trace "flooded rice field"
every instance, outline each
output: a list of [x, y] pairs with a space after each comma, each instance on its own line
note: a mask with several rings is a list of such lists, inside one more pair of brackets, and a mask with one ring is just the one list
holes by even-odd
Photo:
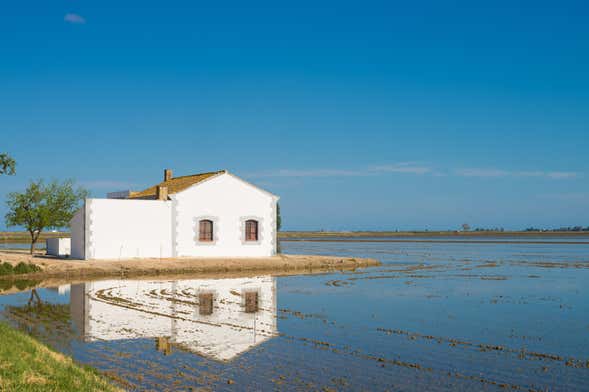
[[[19, 249], [26, 250], [30, 249], [30, 244], [28, 243], [18, 243], [4, 242], [0, 242], [0, 250], [8, 250]], [[35, 249], [40, 250], [44, 250], [46, 247], [44, 240], [39, 242], [35, 244]]]
[[13, 287], [0, 287], [0, 318], [81, 362], [97, 368], [129, 390], [396, 390], [411, 391], [434, 390], [490, 390], [553, 391], [588, 390], [589, 381], [589, 244], [535, 243], [426, 243], [314, 241], [286, 241], [282, 243], [283, 252], [378, 258], [384, 265], [370, 269], [314, 275], [279, 277], [264, 276], [223, 279], [189, 278], [175, 281], [152, 279], [98, 281], [31, 290], [35, 282], [21, 282], [18, 294]]

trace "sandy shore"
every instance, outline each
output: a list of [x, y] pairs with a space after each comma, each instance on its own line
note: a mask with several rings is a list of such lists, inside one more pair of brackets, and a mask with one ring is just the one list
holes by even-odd
[[355, 258], [332, 256], [300, 255], [280, 255], [262, 258], [187, 258], [141, 259], [111, 260], [76, 260], [62, 259], [43, 255], [39, 253], [33, 256], [29, 255], [26, 251], [14, 250], [10, 251], [0, 251], [0, 261], [15, 264], [22, 262], [31, 262], [44, 269], [40, 272], [23, 275], [12, 275], [11, 279], [45, 279], [50, 278], [71, 279], [93, 277], [126, 277], [146, 275], [156, 276], [172, 276], [184, 274], [208, 274], [220, 276], [268, 273], [274, 275], [305, 273], [312, 273], [337, 270], [346, 270], [381, 265], [377, 260], [365, 258]]

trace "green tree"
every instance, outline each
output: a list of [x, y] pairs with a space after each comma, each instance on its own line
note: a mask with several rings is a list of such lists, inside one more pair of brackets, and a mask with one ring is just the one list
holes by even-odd
[[[280, 210], [280, 206], [277, 202], [276, 211], [276, 228], [277, 232], [280, 231], [282, 222], [281, 214]], [[276, 236], [276, 242], [277, 240], [276, 249], [277, 253], [282, 253], [281, 248], [281, 244], [279, 240], [278, 241], [278, 236]]]
[[29, 233], [31, 237], [30, 253], [33, 254], [35, 245], [42, 231], [47, 228], [67, 226], [79, 206], [80, 201], [84, 200], [88, 195], [88, 191], [82, 188], [74, 188], [73, 180], [67, 180], [62, 183], [56, 181], [46, 184], [41, 180], [30, 182], [28, 187], [23, 193], [13, 192], [8, 195], [7, 203], [9, 211], [6, 215], [6, 222], [8, 226], [23, 226]]
[[277, 203], [276, 216], [276, 225], [277, 231], [280, 231], [282, 223], [280, 208], [280, 204]]
[[14, 175], [15, 173], [15, 169], [16, 163], [14, 159], [7, 154], [5, 153], [1, 153], [0, 156], [0, 175], [4, 174], [9, 175]]

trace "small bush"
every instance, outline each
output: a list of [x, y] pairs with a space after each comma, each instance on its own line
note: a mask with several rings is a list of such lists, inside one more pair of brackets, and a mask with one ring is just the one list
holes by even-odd
[[0, 276], [5, 275], [10, 275], [14, 273], [14, 269], [12, 265], [10, 263], [6, 262], [0, 264]]
[[25, 274], [35, 272], [37, 272], [41, 270], [41, 268], [34, 264], [25, 263], [23, 262], [19, 262], [14, 268], [14, 273], [17, 274]]
[[17, 289], [22, 291], [23, 290], [36, 287], [40, 282], [41, 281], [35, 280], [15, 280], [14, 285]]
[[13, 287], [13, 284], [11, 280], [6, 280], [2, 279], [1, 281], [0, 279], [0, 292], [7, 290]]
[[5, 263], [0, 263], [0, 276], [12, 275], [17, 274], [25, 274], [29, 273], [38, 272], [42, 270], [40, 267], [34, 264], [21, 262], [14, 266], [7, 262], [3, 262]]

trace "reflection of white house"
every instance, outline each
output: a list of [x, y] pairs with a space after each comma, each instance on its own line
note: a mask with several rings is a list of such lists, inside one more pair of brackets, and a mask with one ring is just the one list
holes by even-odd
[[243, 353], [277, 334], [276, 313], [276, 291], [274, 278], [268, 276], [251, 278], [166, 281], [114, 280], [92, 282], [71, 286], [71, 308], [72, 318], [86, 341], [144, 338], [156, 338], [156, 348], [165, 352], [175, 346], [217, 360], [228, 361]]
[[139, 192], [130, 191], [110, 193], [108, 199], [86, 199], [84, 204], [71, 221], [71, 257], [81, 259], [157, 258], [186, 256], [199, 257], [254, 257], [273, 256], [276, 251], [276, 209], [278, 197], [252, 185], [224, 170], [220, 171], [173, 178], [171, 170], [165, 170], [163, 182]]

